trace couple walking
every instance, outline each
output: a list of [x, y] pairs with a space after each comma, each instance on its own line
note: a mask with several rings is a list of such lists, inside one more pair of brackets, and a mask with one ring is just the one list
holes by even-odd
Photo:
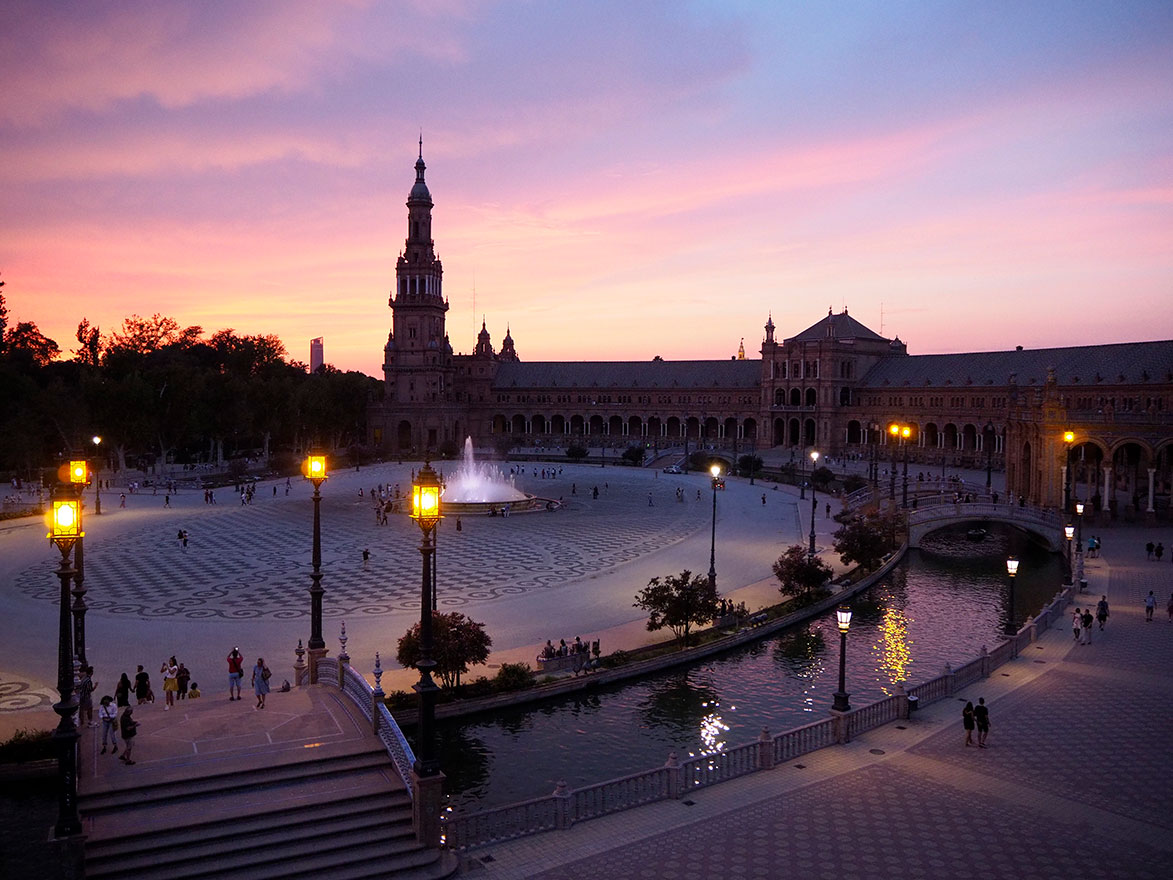
[[976, 727], [977, 733], [977, 744], [979, 748], [986, 748], [986, 740], [990, 729], [989, 712], [984, 702], [984, 698], [979, 698], [978, 705], [975, 707], [972, 701], [967, 701], [962, 713], [963, 717], [963, 726], [965, 730], [965, 746], [968, 747], [974, 744], [973, 733]]
[[[242, 699], [241, 694], [241, 685], [243, 677], [243, 656], [239, 651], [238, 647], [234, 647], [227, 657], [230, 701]], [[271, 676], [271, 672], [265, 664], [264, 659], [259, 657], [252, 671], [251, 682], [257, 701], [255, 709], [265, 709], [265, 697], [270, 691], [269, 680]]]

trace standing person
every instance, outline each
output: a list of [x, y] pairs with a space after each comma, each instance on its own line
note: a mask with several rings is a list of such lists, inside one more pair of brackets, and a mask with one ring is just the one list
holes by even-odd
[[1145, 612], [1145, 618], [1146, 622], [1152, 622], [1156, 602], [1154, 593], [1151, 589], [1144, 600]]
[[131, 682], [127, 674], [123, 673], [119, 681], [116, 686], [114, 694], [117, 708], [121, 709], [130, 705], [129, 699], [132, 688]]
[[979, 748], [986, 748], [986, 741], [990, 728], [989, 715], [989, 711], [984, 702], [984, 697], [979, 699], [978, 704], [974, 709], [974, 717], [978, 735], [978, 744]]
[[252, 672], [252, 683], [257, 700], [257, 704], [255, 708], [260, 709], [265, 708], [265, 696], [270, 692], [269, 681], [271, 673], [265, 664], [263, 658], [259, 656]]
[[1148, 560], [1152, 560], [1155, 547], [1154, 543], [1150, 541], [1146, 543], [1145, 547], [1147, 558]]
[[1106, 595], [1102, 595], [1101, 599], [1097, 604], [1096, 613], [1096, 617], [1099, 623], [1099, 628], [1102, 632], [1109, 615], [1109, 607], [1106, 599]]
[[107, 743], [109, 740], [113, 747], [113, 754], [118, 755], [117, 725], [119, 720], [117, 707], [112, 697], [108, 695], [101, 699], [98, 713], [102, 726], [102, 745], [100, 753], [104, 755], [107, 751]]
[[127, 706], [120, 719], [120, 726], [124, 744], [124, 753], [119, 759], [129, 766], [136, 763], [131, 757], [135, 738], [137, 734], [138, 722], [133, 719], [133, 707]]
[[1173, 594], [1171, 594], [1170, 598], [1167, 605], [1168, 621], [1169, 623], [1173, 623]]
[[962, 713], [963, 721], [963, 725], [965, 732], [965, 746], [968, 747], [973, 744], [973, 732], [975, 728], [975, 711], [972, 701], [967, 701]]
[[160, 671], [163, 677], [163, 688], [165, 696], [165, 702], [164, 711], [169, 710], [174, 705], [175, 697], [178, 692], [178, 683], [177, 679], [178, 667], [174, 656], [172, 656], [161, 665]]
[[462, 531], [462, 523], [461, 518], [459, 515], [456, 518], [455, 529], [458, 533]]
[[151, 690], [149, 674], [145, 672], [141, 664], [137, 666], [137, 672], [134, 681], [135, 694], [138, 705], [146, 704], [151, 698]]
[[364, 570], [369, 568], [370, 552], [368, 548], [364, 548], [362, 552], [362, 566]]
[[181, 661], [178, 665], [177, 675], [176, 678], [178, 687], [177, 698], [183, 700], [187, 698], [191, 673]]
[[1082, 627], [1082, 609], [1076, 608], [1072, 618], [1073, 637], [1077, 643], [1080, 639]]
[[241, 682], [243, 674], [243, 655], [239, 652], [238, 647], [234, 647], [227, 657], [228, 669], [228, 677], [230, 696], [230, 700], [241, 700]]
[[79, 723], [84, 723], [90, 728], [96, 728], [98, 723], [93, 720], [93, 711], [92, 696], [95, 689], [95, 683], [92, 678], [93, 671], [92, 667], [84, 666], [80, 670], [81, 678], [78, 685], [78, 699]]
[[1081, 644], [1091, 644], [1092, 636], [1093, 617], [1090, 606], [1084, 609], [1081, 621], [1082, 625], [1082, 633]]
[[1157, 563], [1162, 560], [1164, 553], [1164, 549], [1163, 542], [1158, 542], [1154, 551]]
[[188, 544], [189, 537], [186, 528], [181, 533], [181, 538], [183, 550], [186, 551]]

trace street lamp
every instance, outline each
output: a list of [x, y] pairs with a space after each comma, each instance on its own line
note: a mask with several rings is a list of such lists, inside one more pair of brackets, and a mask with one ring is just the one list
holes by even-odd
[[805, 457], [801, 458], [800, 481], [800, 500], [805, 500], [805, 490], [806, 486], [805, 469]]
[[1067, 524], [1064, 528], [1064, 532], [1067, 542], [1067, 560], [1068, 562], [1066, 583], [1069, 585], [1073, 583], [1073, 575], [1074, 577], [1073, 564], [1072, 545], [1075, 532], [1075, 526], [1071, 524]]
[[1007, 615], [1006, 629], [1006, 633], [1011, 636], [1016, 635], [1014, 591], [1016, 575], [1019, 567], [1019, 560], [1012, 556], [1007, 558], [1006, 563], [1006, 567], [1009, 578], [1009, 603]]
[[[58, 548], [61, 558], [57, 573], [60, 583], [57, 688], [61, 699], [52, 706], [61, 719], [52, 736], [58, 751], [58, 816], [54, 828], [54, 837], [62, 838], [80, 834], [82, 829], [77, 807], [77, 743], [79, 736], [74, 720], [78, 705], [74, 691], [74, 660], [71, 638], [69, 586], [74, 570], [70, 568], [69, 555], [72, 547], [83, 538], [81, 503], [77, 497], [65, 497], [52, 500], [48, 537]], [[71, 481], [75, 471], [71, 462], [70, 473]]]
[[834, 695], [832, 711], [845, 712], [850, 711], [849, 696], [845, 689], [845, 662], [846, 640], [852, 617], [852, 611], [849, 606], [843, 605], [838, 608], [836, 612], [837, 625], [841, 636], [838, 691]]
[[1070, 503], [1070, 486], [1073, 475], [1071, 465], [1071, 454], [1073, 445], [1075, 438], [1075, 432], [1068, 430], [1063, 433], [1063, 438], [1066, 445], [1066, 461], [1064, 469], [1063, 504], [1063, 510], [1068, 511]]
[[811, 525], [809, 539], [809, 549], [808, 553], [810, 557], [814, 556], [816, 551], [815, 534], [816, 496], [814, 482], [814, 474], [819, 456], [819, 451], [812, 451], [810, 455], [812, 462], [811, 495]]
[[95, 497], [95, 515], [101, 515], [100, 488], [101, 484], [100, 480], [96, 478], [100, 472], [100, 466], [101, 460], [98, 448], [102, 441], [102, 437], [95, 434], [92, 438], [92, 442], [95, 448], [95, 465], [94, 469]]
[[712, 490], [712, 523], [710, 565], [708, 576], [710, 588], [715, 590], [716, 584], [715, 557], [715, 524], [717, 505], [717, 492], [721, 470], [719, 465], [715, 464], [710, 467]]
[[900, 426], [896, 424], [891, 424], [888, 429], [889, 434], [893, 440], [893, 444], [891, 456], [891, 465], [889, 495], [889, 501], [894, 503], [895, 497], [896, 467], [896, 443], [900, 435]]
[[1077, 516], [1076, 549], [1076, 554], [1082, 554], [1082, 520], [1085, 508], [1085, 503], [1078, 500], [1075, 504], [1075, 509]]
[[903, 448], [903, 475], [902, 498], [902, 508], [907, 510], [908, 504], [908, 441], [911, 435], [911, 427], [906, 425], [901, 427], [901, 445]]
[[419, 696], [418, 749], [413, 770], [420, 777], [434, 776], [440, 772], [434, 746], [434, 707], [438, 687], [432, 679], [431, 671], [436, 665], [433, 655], [432, 603], [430, 597], [432, 586], [432, 558], [434, 553], [433, 532], [441, 517], [441, 488], [436, 473], [426, 461], [412, 485], [412, 517], [420, 527], [422, 534], [420, 549], [422, 560], [420, 638], [419, 658], [416, 665], [420, 672], [420, 680], [413, 688]]
[[314, 484], [313, 505], [312, 568], [310, 593], [311, 599], [311, 632], [308, 645], [310, 684], [318, 683], [318, 663], [326, 655], [327, 651], [322, 633], [322, 605], [324, 590], [321, 585], [320, 490], [321, 485], [328, 477], [326, 456], [321, 454], [311, 454], [306, 458], [304, 475]]
[[989, 420], [983, 430], [983, 442], [987, 444], [986, 481], [987, 496], [991, 493], [992, 479], [992, 458], [995, 435], [995, 429], [991, 420]]
[[[85, 615], [87, 608], [85, 601], [84, 570], [83, 554], [84, 550], [84, 543], [80, 534], [75, 539], [74, 563], [72, 577], [73, 584], [72, 591], [74, 599], [72, 607], [73, 621], [72, 644], [75, 681], [80, 681], [80, 666], [86, 665], [85, 636]], [[73, 489], [73, 496], [77, 501], [79, 516], [84, 504], [82, 494], [90, 478], [89, 466], [86, 461], [71, 461], [69, 467], [69, 482]]]

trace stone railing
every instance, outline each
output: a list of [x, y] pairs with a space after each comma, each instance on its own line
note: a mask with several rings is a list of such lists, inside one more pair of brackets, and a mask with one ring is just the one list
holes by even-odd
[[[410, 745], [385, 704], [381, 681], [383, 673], [380, 656], [377, 651], [373, 673], [376, 683], [373, 688], [360, 673], [350, 666], [346, 646], [348, 639], [343, 621], [340, 635], [341, 649], [337, 658], [322, 657], [316, 662], [319, 684], [336, 686], [352, 700], [372, 726], [372, 730], [382, 743], [402, 780], [409, 797], [415, 798], [412, 769], [415, 759]], [[302, 658], [303, 651], [300, 641], [297, 650], [298, 658], [295, 668], [295, 677], [299, 685], [308, 680]]]
[[1071, 601], [1076, 587], [1068, 586], [1036, 617], [988, 653], [983, 645], [981, 655], [954, 670], [946, 665], [944, 674], [909, 689], [898, 687], [896, 693], [879, 701], [774, 735], [764, 728], [756, 742], [679, 762], [674, 751], [662, 767], [570, 791], [562, 781], [551, 795], [499, 808], [464, 814], [448, 814], [443, 821], [443, 838], [448, 849], [469, 849], [553, 829], [565, 829], [579, 822], [653, 802], [683, 797], [692, 790], [763, 770], [829, 746], [849, 742], [854, 736], [909, 716], [912, 696], [919, 707], [951, 697], [954, 693], [989, 676], [995, 669], [1014, 658], [1056, 619]]

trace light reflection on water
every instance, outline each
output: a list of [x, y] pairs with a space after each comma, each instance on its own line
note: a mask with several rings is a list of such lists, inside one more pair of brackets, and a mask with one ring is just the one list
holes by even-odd
[[[644, 680], [532, 706], [439, 725], [440, 752], [451, 805], [495, 806], [551, 793], [560, 779], [573, 788], [661, 766], [673, 750], [680, 756], [709, 755], [754, 741], [764, 726], [775, 733], [825, 717], [837, 686], [839, 639], [833, 611], [808, 624], [729, 654]], [[913, 684], [938, 676], [946, 664], [958, 665], [977, 656], [982, 645], [994, 646], [1004, 626], [1007, 591], [1004, 560], [1011, 553], [1023, 560], [1015, 585], [1018, 619], [1036, 612], [1059, 588], [1062, 578], [1060, 558], [1032, 545], [1019, 533], [994, 527], [984, 542], [968, 542], [964, 529], [936, 533], [931, 544], [909, 555], [888, 580], [853, 600], [853, 619], [847, 642], [847, 689], [854, 707], [894, 694], [897, 683]]]

